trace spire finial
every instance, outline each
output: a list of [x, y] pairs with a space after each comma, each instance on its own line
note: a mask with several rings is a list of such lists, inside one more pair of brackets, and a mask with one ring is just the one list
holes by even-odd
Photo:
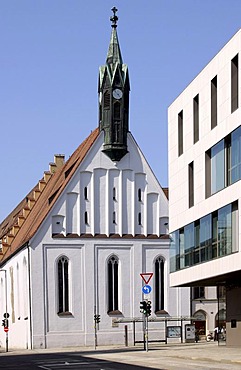
[[116, 12], [119, 10], [115, 7], [114, 7], [111, 9], [113, 13], [113, 16], [110, 17], [110, 19], [112, 23], [111, 27], [112, 26], [114, 28], [118, 27], [117, 26], [118, 16], [117, 18]]

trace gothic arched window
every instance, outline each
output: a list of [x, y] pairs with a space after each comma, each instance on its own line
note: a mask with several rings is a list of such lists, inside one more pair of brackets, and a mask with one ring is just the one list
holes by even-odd
[[117, 257], [115, 256], [111, 256], [108, 260], [107, 264], [108, 272], [108, 312], [117, 311], [118, 309], [118, 268], [119, 262]]
[[156, 258], [155, 263], [155, 312], [157, 312], [163, 310], [164, 310], [164, 261], [163, 257], [160, 256]]
[[64, 313], [69, 312], [69, 262], [67, 258], [68, 257], [63, 256], [61, 257], [60, 257], [57, 263], [58, 277], [58, 313]]

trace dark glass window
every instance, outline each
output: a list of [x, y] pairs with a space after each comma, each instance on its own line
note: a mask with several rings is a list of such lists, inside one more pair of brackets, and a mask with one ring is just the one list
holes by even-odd
[[113, 212], [113, 224], [116, 224], [116, 212]]
[[213, 194], [217, 192], [225, 187], [225, 143], [223, 139], [222, 141], [221, 141], [211, 148], [211, 194]]
[[87, 200], [88, 200], [88, 191], [87, 187], [84, 187], [84, 199]]
[[237, 229], [238, 209], [238, 202], [236, 201], [219, 209], [172, 233], [171, 234], [170, 263], [170, 271], [172, 272], [194, 265], [225, 256], [237, 251], [238, 227]]
[[191, 162], [188, 166], [188, 182], [189, 200], [189, 208], [193, 206], [194, 204], [194, 162]]
[[58, 261], [58, 265], [57, 263], [58, 269], [58, 313], [62, 313], [70, 311], [69, 310], [69, 283], [68, 260], [67, 258], [63, 256]]
[[205, 297], [205, 287], [194, 287], [193, 290], [193, 299], [204, 299]]
[[157, 312], [163, 310], [164, 310], [164, 260], [161, 256], [157, 258], [156, 257], [155, 264], [155, 312]]
[[232, 59], [231, 64], [231, 113], [235, 111], [238, 107], [238, 66], [238, 54]]
[[181, 111], [178, 115], [178, 156], [182, 155], [183, 153], [183, 111]]
[[212, 129], [217, 126], [217, 76], [215, 76], [211, 81], [211, 129]]
[[199, 94], [195, 96], [193, 100], [193, 134], [194, 144], [198, 141], [199, 141]]
[[115, 256], [111, 256], [113, 257], [110, 257], [107, 263], [108, 273], [108, 312], [110, 312], [118, 310], [118, 258]]

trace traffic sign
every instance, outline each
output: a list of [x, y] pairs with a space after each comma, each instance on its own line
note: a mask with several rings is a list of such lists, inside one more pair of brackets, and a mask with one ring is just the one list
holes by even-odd
[[143, 294], [150, 294], [152, 290], [152, 287], [150, 285], [146, 285], [142, 287], [142, 290]]
[[148, 284], [151, 279], [153, 275], [152, 271], [151, 273], [141, 273], [140, 275], [144, 281], [146, 285], [147, 284]]
[[8, 327], [4, 327], [4, 332], [8, 332], [9, 330], [9, 328]]

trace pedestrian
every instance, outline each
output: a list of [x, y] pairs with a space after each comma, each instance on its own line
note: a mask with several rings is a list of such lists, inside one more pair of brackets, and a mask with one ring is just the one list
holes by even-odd
[[216, 327], [214, 329], [214, 341], [217, 341], [218, 339], [218, 335], [219, 329], [220, 328]]

